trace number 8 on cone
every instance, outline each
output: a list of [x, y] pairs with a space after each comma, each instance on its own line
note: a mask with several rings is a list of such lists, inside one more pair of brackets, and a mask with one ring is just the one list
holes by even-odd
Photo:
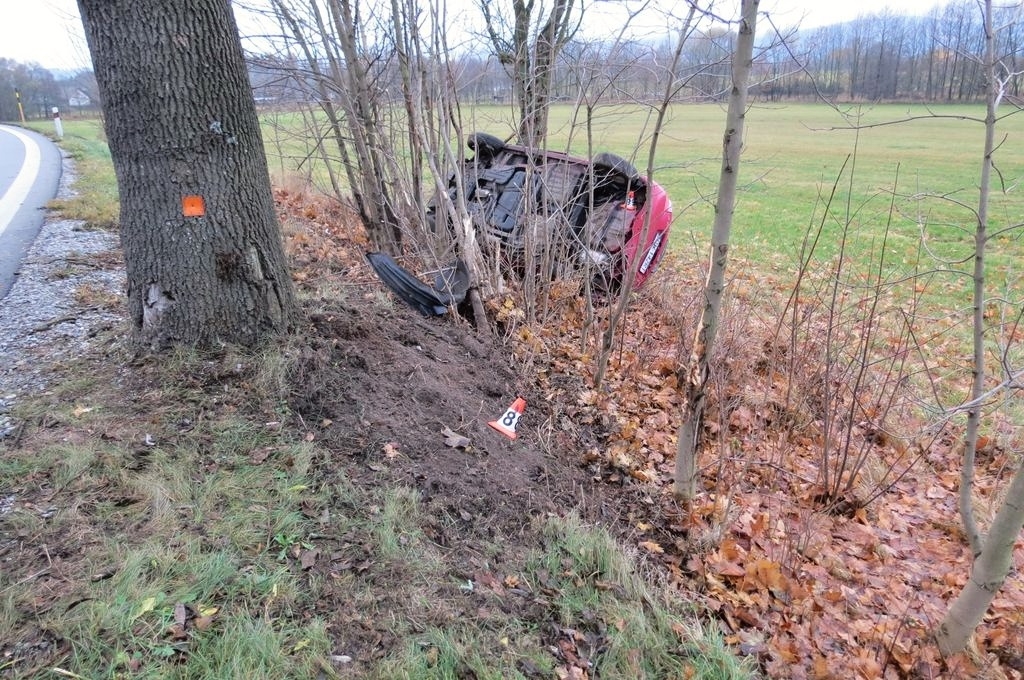
[[515, 430], [520, 417], [525, 409], [526, 403], [525, 399], [517, 397], [507, 410], [498, 420], [488, 422], [489, 426], [513, 440], [516, 439], [517, 435]]

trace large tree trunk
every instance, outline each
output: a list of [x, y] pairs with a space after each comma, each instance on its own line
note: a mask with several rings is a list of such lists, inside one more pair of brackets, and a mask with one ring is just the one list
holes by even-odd
[[78, 0], [103, 104], [106, 131], [117, 178], [121, 203], [121, 234], [126, 263], [130, 323], [136, 340], [155, 349], [177, 344], [204, 346], [226, 341], [252, 345], [266, 336], [287, 329], [294, 315], [295, 303], [273, 202], [263, 143], [236, 27], [228, 0]]
[[710, 374], [710, 359], [714, 345], [725, 286], [725, 276], [743, 140], [748, 84], [751, 71], [759, 0], [741, 0], [741, 15], [736, 44], [732, 59], [732, 83], [723, 142], [723, 153], [711, 246], [710, 264], [705, 286], [704, 306], [689, 360], [683, 374], [685, 403], [678, 437], [674, 495], [682, 503], [689, 504], [696, 494], [698, 473], [697, 460], [703, 426], [707, 381]]

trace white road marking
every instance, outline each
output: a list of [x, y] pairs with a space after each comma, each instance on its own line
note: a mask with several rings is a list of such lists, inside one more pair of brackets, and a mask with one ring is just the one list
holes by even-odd
[[24, 144], [26, 150], [25, 160], [19, 173], [4, 195], [0, 197], [0, 235], [5, 231], [25, 201], [34, 183], [40, 167], [41, 152], [37, 143], [30, 137], [12, 128], [5, 126], [0, 126], [0, 131], [11, 134]]

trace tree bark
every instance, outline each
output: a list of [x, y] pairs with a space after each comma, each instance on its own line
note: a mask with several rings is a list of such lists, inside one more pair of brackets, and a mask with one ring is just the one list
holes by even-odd
[[129, 318], [135, 340], [156, 350], [178, 344], [206, 346], [229, 342], [252, 345], [289, 327], [297, 310], [272, 196], [264, 148], [236, 26], [228, 0], [78, 0], [103, 105], [104, 121], [120, 194], [121, 236], [126, 263]]
[[700, 444], [706, 396], [706, 386], [710, 371], [710, 359], [714, 345], [725, 284], [725, 276], [743, 140], [748, 85], [751, 71], [759, 0], [742, 0], [740, 22], [732, 64], [732, 86], [723, 141], [723, 156], [712, 236], [710, 262], [705, 287], [705, 303], [688, 363], [682, 374], [685, 396], [685, 404], [678, 438], [674, 493], [677, 500], [687, 505], [696, 495], [698, 474], [697, 457]]
[[1011, 567], [1014, 546], [1024, 526], [1024, 466], [1017, 470], [1005, 499], [999, 509], [986, 537], [984, 548], [973, 564], [970, 578], [950, 608], [935, 634], [940, 650], [945, 656], [964, 650], [973, 632], [984, 616], [995, 595], [1003, 585]]

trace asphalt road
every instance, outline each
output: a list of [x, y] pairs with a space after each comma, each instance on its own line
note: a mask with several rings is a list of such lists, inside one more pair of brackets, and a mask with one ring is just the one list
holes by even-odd
[[14, 281], [26, 253], [39, 232], [45, 216], [45, 205], [57, 194], [62, 166], [61, 154], [55, 144], [44, 136], [19, 127], [0, 125], [0, 299], [6, 296]]

